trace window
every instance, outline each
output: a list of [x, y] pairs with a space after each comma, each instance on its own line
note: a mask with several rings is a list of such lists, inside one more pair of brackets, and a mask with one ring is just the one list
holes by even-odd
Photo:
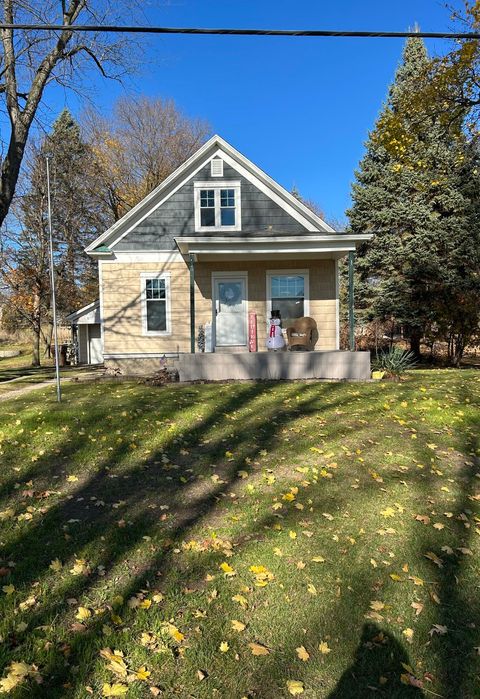
[[142, 287], [142, 310], [143, 334], [159, 335], [170, 334], [170, 280], [169, 275], [165, 274], [158, 275], [145, 273], [141, 275]]
[[227, 182], [217, 183], [213, 186], [209, 183], [201, 183], [195, 182], [195, 231], [202, 231], [241, 230], [240, 182]]
[[267, 303], [268, 319], [272, 310], [279, 310], [282, 321], [282, 327], [285, 329], [297, 318], [308, 316], [309, 312], [308, 286], [309, 282], [308, 272], [301, 270], [289, 272], [271, 272], [267, 274]]

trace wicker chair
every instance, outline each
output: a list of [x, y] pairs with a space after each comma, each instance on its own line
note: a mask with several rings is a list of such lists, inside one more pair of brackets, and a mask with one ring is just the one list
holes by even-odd
[[292, 325], [286, 329], [287, 338], [288, 338], [289, 351], [312, 351], [318, 339], [318, 334], [317, 325], [314, 319], [309, 317], [302, 317], [295, 320]]

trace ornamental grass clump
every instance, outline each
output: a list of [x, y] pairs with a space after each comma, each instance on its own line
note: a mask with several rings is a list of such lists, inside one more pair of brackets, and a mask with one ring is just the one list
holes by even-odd
[[398, 380], [404, 375], [406, 371], [414, 367], [417, 363], [415, 356], [412, 351], [403, 350], [399, 347], [394, 346], [387, 351], [380, 352], [377, 356], [375, 363], [375, 369], [382, 371], [389, 377]]

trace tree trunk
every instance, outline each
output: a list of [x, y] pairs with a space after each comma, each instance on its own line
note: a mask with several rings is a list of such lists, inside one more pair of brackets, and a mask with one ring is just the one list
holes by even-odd
[[50, 319], [47, 335], [43, 335], [44, 343], [44, 356], [51, 358], [52, 356], [51, 348], [53, 333], [53, 323]]
[[410, 336], [410, 349], [418, 360], [421, 356], [420, 349], [421, 333], [413, 329]]
[[40, 346], [41, 324], [41, 301], [39, 292], [34, 292], [33, 305], [32, 346], [32, 367], [41, 367], [40, 354]]

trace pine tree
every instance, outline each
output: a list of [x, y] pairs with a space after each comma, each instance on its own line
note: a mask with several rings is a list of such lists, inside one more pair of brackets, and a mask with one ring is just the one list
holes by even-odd
[[58, 253], [59, 292], [60, 306], [65, 312], [73, 311], [78, 305], [92, 299], [86, 298], [96, 272], [95, 266], [83, 251], [86, 245], [99, 234], [105, 226], [105, 218], [96, 205], [96, 197], [92, 196], [92, 177], [93, 159], [91, 149], [82, 139], [80, 128], [68, 110], [64, 109], [54, 123], [51, 134], [47, 138], [42, 148], [43, 154], [51, 156], [52, 190], [52, 214], [54, 238]]
[[[103, 223], [101, 212], [96, 209], [91, 193], [89, 172], [93, 162], [90, 148], [82, 141], [80, 129], [68, 111], [64, 110], [54, 124], [51, 133], [36, 147], [31, 147], [24, 179], [24, 193], [12, 210], [16, 218], [15, 233], [9, 252], [7, 270], [1, 278], [8, 291], [10, 321], [32, 328], [33, 365], [40, 365], [40, 346], [42, 340], [47, 353], [51, 344], [52, 326], [50, 302], [50, 278], [47, 209], [46, 156], [50, 158], [54, 261], [57, 289], [57, 305], [60, 317], [94, 299], [97, 292], [96, 272], [94, 264], [83, 252], [85, 246], [100, 233]], [[44, 328], [49, 322], [49, 332]]]
[[[475, 257], [478, 265], [479, 230], [474, 218], [479, 186], [472, 186], [473, 173], [478, 161], [476, 150], [468, 146], [460, 117], [452, 122], [448, 131], [426, 108], [425, 113], [416, 112], [414, 122], [401, 109], [409, 94], [414, 95], [418, 76], [424, 74], [428, 59], [423, 41], [417, 37], [407, 40], [402, 61], [388, 95], [388, 100], [366, 145], [366, 153], [357, 172], [352, 194], [353, 205], [348, 213], [352, 230], [356, 232], [375, 232], [372, 242], [360, 249], [358, 254], [356, 302], [365, 319], [392, 320], [402, 325], [413, 351], [418, 355], [422, 336], [433, 329], [450, 327], [457, 310], [459, 284], [470, 295], [478, 284], [475, 269]], [[476, 252], [468, 254], [467, 249], [476, 242]]]

